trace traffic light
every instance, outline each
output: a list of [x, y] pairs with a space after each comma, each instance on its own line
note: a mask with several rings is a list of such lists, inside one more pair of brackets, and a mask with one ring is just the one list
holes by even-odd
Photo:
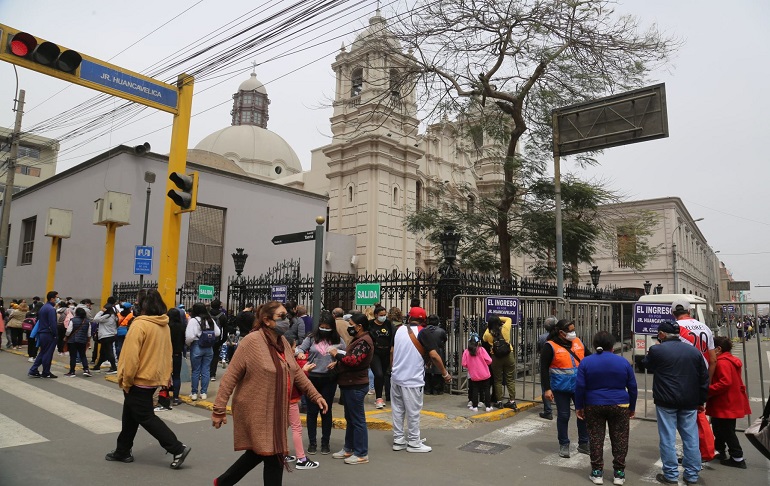
[[[82, 55], [73, 50], [61, 47], [51, 42], [45, 41], [25, 32], [14, 31], [6, 27], [3, 33], [3, 39], [0, 45], [0, 53], [11, 59], [15, 58], [19, 64], [49, 74], [57, 73], [76, 74], [83, 60]], [[24, 63], [21, 58], [29, 62]]]
[[190, 212], [196, 209], [198, 182], [198, 172], [193, 172], [189, 174], [184, 174], [177, 172], [172, 172], [169, 176], [169, 178], [179, 190], [169, 190], [167, 194], [172, 200], [176, 204], [181, 208], [179, 212]]

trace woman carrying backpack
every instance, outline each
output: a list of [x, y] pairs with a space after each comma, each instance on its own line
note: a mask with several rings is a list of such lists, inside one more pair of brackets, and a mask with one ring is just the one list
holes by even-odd
[[[517, 411], [515, 399], [515, 379], [516, 363], [511, 343], [512, 327], [512, 322], [510, 318], [502, 316], [491, 316], [487, 324], [487, 328], [482, 339], [491, 346], [492, 356], [492, 373], [494, 389], [494, 394], [498, 400], [496, 404], [497, 408], [510, 408]], [[503, 377], [505, 377], [509, 398], [505, 404], [502, 400], [503, 392]]]
[[190, 398], [197, 401], [200, 384], [200, 399], [207, 400], [207, 391], [210, 380], [210, 365], [214, 355], [213, 348], [220, 335], [221, 331], [211, 316], [203, 303], [194, 303], [191, 313], [191, 317], [188, 322], [185, 334], [185, 342], [190, 347], [191, 365], [192, 371], [191, 375], [192, 388]]

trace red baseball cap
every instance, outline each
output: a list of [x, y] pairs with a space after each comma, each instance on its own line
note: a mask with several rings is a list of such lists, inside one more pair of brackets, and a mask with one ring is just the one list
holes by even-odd
[[426, 321], [427, 319], [427, 315], [426, 310], [420, 307], [412, 307], [409, 312], [408, 316], [410, 317], [408, 318], [414, 318], [419, 320]]

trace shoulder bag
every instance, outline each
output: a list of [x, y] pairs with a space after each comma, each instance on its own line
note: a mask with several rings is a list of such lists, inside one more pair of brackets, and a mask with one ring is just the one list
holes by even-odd
[[752, 425], [745, 430], [745, 434], [747, 438], [766, 458], [770, 459], [770, 400], [767, 400], [765, 408], [763, 412], [763, 416], [755, 420]]

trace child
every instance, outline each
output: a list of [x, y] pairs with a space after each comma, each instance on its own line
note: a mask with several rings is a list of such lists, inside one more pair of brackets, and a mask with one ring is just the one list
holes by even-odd
[[[301, 393], [295, 385], [293, 388], [289, 408], [289, 424], [292, 431], [292, 435], [296, 456], [288, 456], [285, 461], [290, 462], [296, 461], [295, 469], [313, 469], [318, 467], [319, 463], [310, 460], [306, 457], [303, 445], [302, 434], [303, 429], [300, 418], [299, 403], [301, 397]], [[312, 363], [307, 363], [307, 359], [296, 359], [297, 363], [307, 375], [316, 365]], [[296, 341], [292, 338], [288, 339], [293, 354], [296, 350]]]
[[462, 366], [467, 368], [470, 380], [471, 402], [469, 409], [475, 412], [478, 411], [478, 406], [479, 400], [483, 401], [487, 412], [492, 411], [491, 402], [491, 398], [489, 394], [491, 375], [489, 369], [492, 359], [484, 348], [485, 347], [479, 346], [480, 340], [478, 334], [471, 333], [467, 348], [464, 352], [462, 358]]
[[[715, 439], [715, 449], [722, 465], [744, 469], [747, 467], [739, 441], [735, 432], [736, 420], [743, 417], [751, 412], [745, 385], [742, 383], [741, 372], [742, 365], [741, 360], [731, 354], [732, 342], [728, 337], [714, 337], [715, 350], [717, 358], [716, 369], [709, 388], [706, 406], [706, 414], [710, 416]], [[726, 445], [730, 455], [728, 459], [725, 453]]]

